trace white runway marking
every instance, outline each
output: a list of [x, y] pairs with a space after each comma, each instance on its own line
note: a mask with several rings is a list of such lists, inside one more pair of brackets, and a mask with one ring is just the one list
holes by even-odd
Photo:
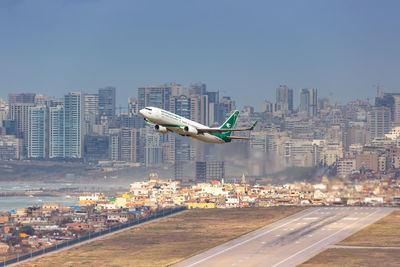
[[[290, 267], [295, 266], [305, 261], [317, 253], [325, 249], [335, 243], [345, 238], [363, 227], [372, 223], [393, 211], [395, 209], [379, 208], [374, 208], [365, 215], [351, 216], [355, 214], [355, 208], [340, 207], [335, 211], [330, 211], [325, 215], [319, 215], [320, 208], [307, 210], [300, 213], [297, 217], [291, 216], [281, 221], [281, 225], [275, 223], [269, 227], [261, 229], [253, 233], [221, 245], [186, 260], [174, 266], [176, 267], [199, 266], [217, 267], [222, 266], [230, 266], [233, 262], [240, 266], [263, 266]], [[241, 264], [238, 260], [243, 258], [248, 255], [250, 256], [249, 260], [244, 260]], [[318, 217], [317, 221], [305, 219]], [[306, 226], [299, 225], [299, 222], [306, 222]], [[293, 229], [294, 227], [295, 231], [288, 232]], [[330, 207], [324, 208], [327, 211]], [[309, 211], [316, 211], [313, 213]]]
[[314, 211], [307, 213], [297, 218], [278, 226], [274, 227], [274, 228], [267, 231], [259, 234], [251, 238], [245, 240], [230, 247], [224, 249], [214, 254], [204, 258], [187, 266], [188, 267], [190, 267], [198, 264], [216, 256], [221, 254], [234, 248], [242, 245], [251, 241], [264, 235], [273, 231], [296, 221], [315, 212], [315, 209]]
[[[357, 221], [349, 225], [348, 225], [340, 230], [326, 237], [311, 245], [303, 249], [281, 261], [276, 264], [272, 265], [272, 267], [275, 267], [298, 255], [311, 248], [328, 239], [341, 232], [359, 222]], [[375, 212], [363, 218], [364, 219], [365, 219], [373, 215], [379, 211], [375, 211]]]

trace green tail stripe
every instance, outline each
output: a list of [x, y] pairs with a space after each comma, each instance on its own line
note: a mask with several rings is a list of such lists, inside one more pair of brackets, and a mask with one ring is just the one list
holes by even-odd
[[230, 129], [234, 128], [239, 112], [237, 109], [224, 123], [220, 128], [221, 129]]

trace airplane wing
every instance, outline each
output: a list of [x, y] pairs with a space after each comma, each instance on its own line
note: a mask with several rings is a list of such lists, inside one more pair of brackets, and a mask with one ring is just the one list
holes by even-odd
[[197, 131], [200, 133], [217, 133], [228, 132], [245, 131], [250, 131], [254, 129], [257, 124], [257, 120], [252, 126], [248, 128], [238, 129], [228, 129], [210, 128], [197, 128]]
[[253, 140], [253, 138], [242, 137], [234, 136], [228, 136], [227, 138], [231, 140]]

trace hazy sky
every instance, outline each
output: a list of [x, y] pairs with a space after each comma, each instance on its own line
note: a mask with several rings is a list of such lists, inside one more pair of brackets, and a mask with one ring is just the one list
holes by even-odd
[[172, 81], [188, 86], [192, 82], [201, 81], [206, 83], [209, 90], [220, 90], [222, 95], [231, 95], [240, 106], [251, 104], [259, 110], [264, 99], [275, 100], [275, 87], [283, 83], [294, 89], [305, 87], [317, 87], [321, 96], [334, 95], [334, 99], [342, 101], [376, 96], [376, 89], [372, 86], [380, 81], [386, 92], [400, 92], [400, 1], [335, 0], [257, 1], [182, 0], [140, 1], [52, 0], [46, 1], [0, 0], [0, 97], [6, 98], [9, 92], [34, 92], [56, 96], [61, 96], [68, 91], [79, 90], [94, 92], [99, 88], [109, 85], [116, 86], [118, 103], [126, 105], [127, 97], [137, 95], [137, 87], [141, 85], [157, 85]]

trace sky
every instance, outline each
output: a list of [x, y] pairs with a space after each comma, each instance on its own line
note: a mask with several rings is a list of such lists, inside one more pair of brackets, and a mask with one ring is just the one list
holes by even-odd
[[252, 105], [259, 111], [264, 100], [275, 101], [275, 88], [282, 84], [294, 89], [297, 97], [299, 88], [311, 87], [318, 88], [319, 96], [333, 96], [334, 100], [342, 102], [357, 99], [365, 100], [376, 96], [376, 84], [380, 84], [386, 92], [400, 92], [400, 17], [398, 13], [400, 1], [340, 0], [284, 0], [268, 1], [204, 0], [200, 1], [176, 0], [161, 1], [101, 0], [0, 0], [0, 97], [6, 99], [10, 92], [33, 92], [59, 97], [70, 91], [95, 92], [100, 88], [110, 85], [117, 87], [117, 104], [126, 106], [128, 97], [137, 95], [137, 86], [156, 85], [173, 82], [188, 86], [193, 82], [205, 82], [209, 91], [219, 90], [221, 95], [231, 95], [236, 101], [238, 106]]

